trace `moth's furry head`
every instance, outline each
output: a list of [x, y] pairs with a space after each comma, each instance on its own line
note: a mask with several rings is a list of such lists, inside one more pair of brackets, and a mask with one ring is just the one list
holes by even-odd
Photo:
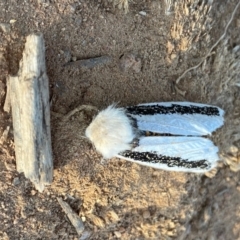
[[112, 105], [103, 110], [99, 113], [87, 128], [85, 133], [87, 138], [89, 138], [96, 148], [96, 150], [102, 154], [104, 158], [110, 158], [116, 156], [119, 152], [131, 149], [131, 143], [135, 137], [134, 130], [132, 126], [131, 121], [127, 116], [123, 108], [117, 108], [113, 105]]

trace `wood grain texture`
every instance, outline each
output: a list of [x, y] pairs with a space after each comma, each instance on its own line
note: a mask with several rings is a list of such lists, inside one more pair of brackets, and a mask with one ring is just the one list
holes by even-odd
[[27, 178], [31, 180], [39, 191], [43, 191], [45, 185], [52, 183], [53, 173], [53, 167], [51, 141], [50, 128], [49, 86], [48, 78], [46, 73], [45, 58], [45, 49], [43, 37], [40, 33], [39, 35], [34, 34], [27, 36], [25, 47], [17, 76], [9, 76], [7, 83], [8, 90], [4, 109], [8, 112], [11, 105], [12, 113], [14, 134], [15, 150], [17, 169], [18, 172], [23, 172]]

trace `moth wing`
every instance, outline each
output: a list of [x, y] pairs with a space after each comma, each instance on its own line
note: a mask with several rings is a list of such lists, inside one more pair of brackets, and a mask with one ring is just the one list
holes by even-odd
[[139, 130], [155, 132], [156, 133], [166, 133], [176, 135], [189, 135], [196, 136], [209, 135], [218, 128], [222, 126], [224, 122], [224, 117], [223, 119], [224, 112], [221, 108], [209, 105], [189, 102], [165, 102], [161, 103], [151, 103], [136, 105], [138, 106], [127, 107], [126, 111], [132, 118], [136, 120], [136, 123]]
[[127, 160], [135, 162], [139, 164], [159, 169], [167, 170], [171, 171], [188, 172], [197, 172], [201, 173], [206, 172], [210, 170], [215, 167], [219, 159], [218, 154], [218, 148], [208, 139], [200, 137], [158, 137], [154, 136], [152, 137], [141, 137], [138, 142], [137, 146], [131, 150], [120, 153], [117, 157]]

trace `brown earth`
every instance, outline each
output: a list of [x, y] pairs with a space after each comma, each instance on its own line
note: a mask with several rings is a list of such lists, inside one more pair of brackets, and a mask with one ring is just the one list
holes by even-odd
[[[42, 32], [45, 39], [47, 68], [50, 81], [52, 119], [51, 119], [54, 160], [54, 182], [41, 193], [37, 192], [32, 184], [15, 170], [14, 146], [12, 128], [7, 139], [2, 145], [0, 151], [0, 239], [79, 239], [74, 228], [63, 212], [57, 200], [59, 196], [66, 200], [83, 221], [86, 229], [84, 239], [224, 239], [240, 239], [240, 187], [239, 183], [240, 145], [240, 81], [240, 6], [236, 11], [223, 39], [212, 50], [211, 48], [222, 35], [238, 1], [211, 1], [191, 0], [177, 1], [141, 0], [130, 1], [128, 14], [107, 1], [45, 0], [0, 0], [0, 96], [1, 100], [0, 137], [7, 126], [11, 126], [11, 116], [3, 112], [7, 75], [17, 73], [24, 46], [25, 37], [32, 32]], [[93, 105], [101, 109], [115, 102], [122, 106], [155, 101], [186, 101], [184, 100], [218, 105], [226, 111], [224, 127], [214, 133], [213, 140], [219, 147], [222, 163], [218, 170], [208, 176], [189, 173], [179, 173], [156, 170], [114, 158], [103, 162], [92, 146], [84, 137], [84, 131], [95, 113], [90, 111], [78, 112], [66, 122], [62, 122], [60, 116], [83, 104]], [[111, 57], [110, 62], [93, 68], [70, 66], [63, 66], [67, 62], [107, 55]], [[185, 74], [177, 85], [176, 80], [183, 72], [201, 62], [200, 66]]]

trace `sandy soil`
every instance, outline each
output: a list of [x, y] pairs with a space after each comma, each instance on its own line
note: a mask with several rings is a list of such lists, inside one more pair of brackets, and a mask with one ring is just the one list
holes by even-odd
[[[224, 32], [226, 26], [238, 1], [196, 1], [192, 0], [172, 1], [146, 0], [137, 0], [130, 2], [127, 15], [111, 2], [101, 0], [95, 1], [57, 0], [0, 0], [0, 98], [1, 102], [0, 127], [0, 137], [7, 126], [11, 126], [11, 116], [3, 112], [7, 75], [17, 73], [24, 46], [25, 37], [32, 32], [42, 32], [45, 39], [47, 68], [50, 81], [52, 120], [52, 142], [54, 157], [54, 182], [41, 193], [37, 192], [31, 182], [15, 170], [14, 146], [12, 128], [7, 139], [0, 148], [0, 239], [79, 239], [76, 232], [59, 205], [56, 197], [61, 197], [66, 200], [83, 221], [86, 229], [84, 239], [218, 239], [227, 240], [240, 239], [240, 187], [239, 183], [240, 155], [240, 81], [240, 6], [238, 9], [222, 40], [212, 49], [211, 48]], [[222, 163], [217, 171], [207, 176], [203, 175], [169, 172], [151, 169], [118, 159], [113, 159], [103, 162], [90, 143], [83, 137], [84, 131], [95, 113], [90, 111], [79, 112], [63, 123], [58, 115], [64, 115], [81, 104], [89, 104], [101, 109], [116, 101], [121, 106], [154, 101], [186, 101], [184, 100], [218, 105], [226, 111], [225, 125], [213, 135], [213, 141], [219, 146]], [[67, 62], [108, 55], [111, 62], [91, 68], [86, 67], [64, 66]], [[201, 62], [200, 66], [189, 72], [176, 84], [177, 78], [189, 68]]]

